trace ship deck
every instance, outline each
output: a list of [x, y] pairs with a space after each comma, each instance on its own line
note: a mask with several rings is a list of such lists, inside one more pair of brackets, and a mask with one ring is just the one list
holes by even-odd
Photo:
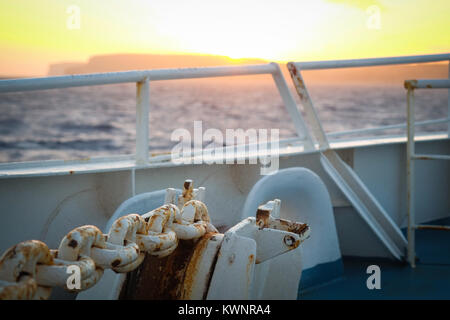
[[[298, 298], [305, 300], [339, 300], [343, 299], [356, 300], [366, 300], [381, 299], [385, 300], [396, 299], [428, 299], [435, 300], [450, 299], [450, 232], [429, 230], [416, 230], [416, 250], [418, 258], [416, 268], [411, 268], [409, 264], [382, 258], [343, 257], [344, 273], [342, 277], [320, 286], [301, 291]], [[381, 272], [381, 289], [367, 290], [366, 281], [370, 275], [365, 272], [369, 265], [379, 265]], [[450, 224], [450, 218], [434, 221], [434, 224]]]

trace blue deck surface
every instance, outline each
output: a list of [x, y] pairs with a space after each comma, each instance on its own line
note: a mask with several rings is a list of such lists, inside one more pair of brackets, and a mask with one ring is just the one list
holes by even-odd
[[[374, 258], [344, 257], [342, 261], [344, 266], [344, 276], [323, 285], [301, 291], [298, 297], [300, 299], [359, 299], [363, 300], [370, 299], [450, 299], [450, 231], [417, 230], [416, 235], [416, 252], [418, 259], [416, 268], [412, 269], [406, 262], [400, 262], [388, 259]], [[368, 265], [379, 265], [381, 272], [381, 289], [368, 289], [366, 283], [369, 276], [366, 272]], [[444, 219], [433, 223], [450, 225], [450, 219]]]

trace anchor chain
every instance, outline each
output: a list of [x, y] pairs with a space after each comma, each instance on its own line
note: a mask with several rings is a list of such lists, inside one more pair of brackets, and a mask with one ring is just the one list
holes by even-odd
[[[166, 204], [143, 215], [132, 213], [115, 220], [107, 234], [103, 234], [97, 226], [89, 225], [78, 227], [69, 232], [62, 240], [57, 250], [52, 250], [43, 242], [36, 240], [24, 241], [8, 249], [0, 258], [0, 299], [49, 299], [53, 287], [62, 287], [70, 291], [77, 292], [88, 289], [97, 283], [102, 276], [105, 269], [111, 269], [117, 273], [125, 273], [136, 269], [143, 261], [146, 253], [161, 258], [169, 255], [177, 248], [179, 240], [189, 240], [198, 239], [208, 232], [219, 232], [210, 222], [209, 214], [205, 203], [193, 198], [203, 198], [204, 188], [193, 189], [192, 180], [186, 180], [181, 197], [175, 205], [174, 189], [167, 189]], [[68, 275], [67, 271], [70, 266], [77, 266], [80, 271], [80, 289], [68, 289], [67, 284]]]

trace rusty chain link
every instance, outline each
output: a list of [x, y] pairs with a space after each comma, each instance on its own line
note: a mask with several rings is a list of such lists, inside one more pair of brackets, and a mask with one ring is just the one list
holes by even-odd
[[[210, 222], [209, 214], [206, 205], [201, 201], [192, 198], [203, 198], [195, 192], [203, 193], [204, 189], [193, 189], [192, 180], [186, 180], [181, 197], [179, 197], [177, 207], [173, 193], [174, 189], [167, 189], [171, 202], [142, 215], [132, 213], [115, 220], [107, 234], [103, 234], [96, 226], [88, 225], [78, 227], [69, 232], [62, 240], [57, 250], [50, 250], [45, 243], [35, 240], [24, 241], [8, 249], [0, 258], [0, 299], [49, 299], [52, 288], [57, 286], [76, 292], [88, 289], [97, 283], [102, 276], [105, 269], [111, 269], [117, 273], [125, 273], [136, 269], [143, 261], [146, 253], [160, 258], [170, 255], [177, 247], [179, 240], [187, 240], [198, 239], [208, 232], [219, 232]], [[67, 266], [76, 265], [80, 271], [80, 289], [67, 289]]]

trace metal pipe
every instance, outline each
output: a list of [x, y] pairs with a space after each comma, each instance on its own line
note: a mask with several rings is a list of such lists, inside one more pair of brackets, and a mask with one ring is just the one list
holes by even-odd
[[161, 69], [138, 71], [133, 71], [76, 75], [50, 77], [42, 78], [13, 79], [11, 80], [0, 80], [0, 93], [21, 91], [42, 90], [73, 87], [111, 84], [135, 82], [142, 82], [145, 78], [149, 78], [153, 81], [160, 80], [186, 79], [231, 76], [259, 74], [273, 74], [277, 72], [276, 64], [270, 63], [268, 64], [254, 65], [232, 66], [193, 68], [169, 69]]
[[138, 82], [136, 84], [136, 164], [147, 164], [149, 159], [149, 79], [145, 77], [144, 81]]
[[273, 73], [272, 76], [275, 83], [286, 108], [286, 109], [294, 123], [294, 126], [298, 136], [301, 139], [305, 139], [310, 142], [309, 147], [312, 148], [312, 139], [308, 131], [305, 124], [299, 111], [296, 103], [292, 95], [282, 74], [280, 67], [276, 63], [275, 65], [277, 72]]
[[450, 226], [440, 225], [418, 225], [417, 224], [416, 229], [422, 229], [437, 230], [446, 231], [450, 231]]
[[450, 160], [450, 155], [444, 155], [426, 154], [414, 154], [412, 158], [412, 159], [417, 160]]
[[308, 91], [304, 80], [301, 74], [301, 70], [293, 63], [288, 63], [287, 66], [294, 84], [294, 86], [300, 99], [300, 100], [304, 107], [305, 116], [313, 134], [313, 136], [317, 141], [319, 149], [325, 148], [329, 148], [329, 143], [326, 135], [319, 118]]
[[[371, 128], [359, 129], [351, 130], [336, 132], [328, 133], [327, 136], [329, 137], [333, 137], [337, 136], [355, 134], [362, 133], [366, 133], [386, 130], [391, 129], [404, 128], [407, 126], [404, 122], [399, 124], [389, 125]], [[424, 121], [416, 122], [415, 125], [416, 126], [445, 123], [450, 121], [450, 118], [443, 118], [441, 119], [428, 120]]]
[[386, 65], [401, 64], [422, 63], [427, 62], [435, 62], [439, 61], [450, 60], [450, 53], [444, 54], [411, 56], [391, 57], [361, 59], [339, 60], [321, 61], [299, 62], [295, 62], [295, 64], [299, 69], [306, 70], [326, 69], [341, 68], [361, 67], [376, 66]]
[[412, 87], [410, 88], [418, 89], [422, 89], [427, 88], [425, 89], [438, 88], [450, 88], [450, 79], [424, 79], [422, 80], [406, 80], [404, 83], [405, 88]]
[[405, 81], [405, 87], [407, 90], [407, 152], [407, 198], [408, 226], [408, 260], [413, 269], [415, 266], [415, 229], [450, 230], [450, 227], [440, 226], [415, 225], [415, 201], [414, 191], [415, 185], [414, 176], [414, 160], [450, 160], [450, 156], [444, 155], [435, 155], [415, 154], [414, 147], [415, 106], [414, 95], [414, 90], [418, 88], [450, 88], [450, 79], [434, 79], [432, 80], [409, 80]]
[[407, 163], [407, 205], [408, 223], [407, 234], [408, 240], [407, 257], [411, 267], [415, 268], [415, 209], [414, 202], [415, 198], [414, 193], [414, 163], [413, 159], [414, 153], [414, 132], [415, 114], [414, 89], [408, 86], [407, 95], [407, 155], [406, 159]]

